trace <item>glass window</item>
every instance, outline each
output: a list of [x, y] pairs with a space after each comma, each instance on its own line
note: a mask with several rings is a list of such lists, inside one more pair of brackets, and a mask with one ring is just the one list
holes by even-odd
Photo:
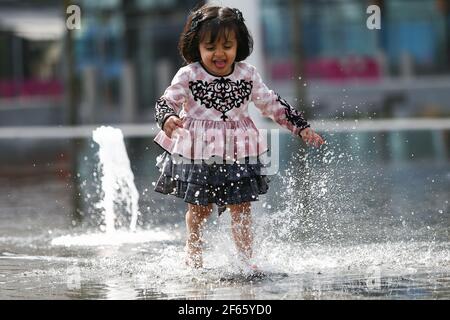
[[441, 67], [447, 65], [445, 47], [446, 42], [445, 35], [445, 16], [439, 10], [436, 0], [413, 0], [409, 1], [401, 0], [394, 0], [390, 1], [386, 1], [387, 21], [385, 28], [385, 50], [388, 56], [393, 72], [398, 73], [403, 60], [407, 54], [412, 61], [415, 73], [439, 73], [445, 69]]
[[[368, 15], [366, 11], [368, 5], [366, 1], [347, 0], [335, 1], [313, 1], [303, 0], [301, 11], [301, 19], [303, 47], [307, 70], [316, 70], [310, 76], [333, 75], [346, 78], [342, 61], [352, 57], [362, 62], [350, 73], [354, 76], [375, 77], [379, 76], [383, 67], [380, 60], [380, 51], [385, 55], [389, 72], [394, 75], [398, 74], [405, 63], [404, 59], [409, 57], [412, 63], [413, 72], [417, 74], [440, 73], [446, 71], [442, 66], [448, 66], [447, 38], [450, 31], [446, 31], [445, 16], [440, 10], [436, 0], [393, 0], [385, 1], [381, 14], [382, 30], [369, 30], [366, 26]], [[276, 78], [289, 78], [293, 60], [290, 36], [291, 32], [292, 14], [291, 1], [285, 0], [272, 1], [262, 0], [262, 19], [264, 42], [263, 46], [267, 60], [269, 72]]]

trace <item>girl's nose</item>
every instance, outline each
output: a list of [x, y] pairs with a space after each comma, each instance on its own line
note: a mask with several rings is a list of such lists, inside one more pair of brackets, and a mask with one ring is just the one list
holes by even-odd
[[217, 49], [214, 55], [215, 55], [216, 58], [220, 58], [224, 56], [224, 51], [221, 49]]

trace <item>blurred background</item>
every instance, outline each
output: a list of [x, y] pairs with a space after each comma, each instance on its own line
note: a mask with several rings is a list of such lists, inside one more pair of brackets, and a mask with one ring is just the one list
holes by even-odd
[[[154, 120], [154, 104], [183, 62], [177, 50], [177, 42], [189, 10], [205, 3], [200, 1], [156, 0], [102, 0], [96, 1], [16, 0], [0, 0], [0, 156], [0, 177], [6, 186], [20, 178], [47, 176], [57, 179], [77, 198], [80, 194], [80, 173], [85, 165], [83, 150], [90, 147], [87, 143], [93, 128], [102, 124], [115, 125], [129, 125], [136, 138], [127, 142], [131, 153], [142, 159], [145, 173], [154, 172], [153, 163], [157, 151], [151, 140], [156, 131]], [[448, 161], [450, 145], [448, 133], [450, 110], [450, 2], [446, 0], [268, 0], [234, 1], [212, 1], [212, 3], [240, 8], [255, 39], [255, 49], [248, 61], [257, 67], [268, 85], [298, 108], [304, 110], [320, 131], [334, 129], [336, 120], [351, 124], [367, 121], [367, 131], [377, 119], [408, 119], [406, 129], [426, 119], [435, 119], [424, 126], [430, 131], [409, 132], [419, 139], [409, 144], [419, 148], [415, 156], [434, 157]], [[402, 136], [390, 145], [384, 140], [378, 147], [385, 148], [383, 159], [389, 159], [399, 154], [409, 159], [411, 151], [404, 144], [407, 139]], [[381, 29], [370, 30], [366, 23], [371, 14], [366, 12], [368, 6], [374, 4], [381, 9]], [[80, 7], [79, 28], [70, 31], [66, 24], [73, 19], [73, 11], [66, 11], [71, 4]], [[251, 109], [258, 125], [270, 127], [269, 120], [260, 118], [256, 109]], [[384, 122], [384, 130], [394, 130], [395, 122]]]
[[[312, 119], [342, 117], [341, 103], [351, 106], [344, 114], [345, 118], [392, 117], [449, 117], [450, 54], [449, 5], [448, 0], [376, 0], [366, 1], [344, 0], [297, 1], [293, 0], [251, 0], [239, 5], [246, 15], [247, 22], [255, 38], [255, 51], [249, 61], [257, 65], [269, 85], [291, 98], [300, 94], [305, 101], [301, 107], [307, 109]], [[23, 1], [1, 0], [0, 5], [0, 124], [4, 126], [27, 125], [55, 125], [101, 123], [151, 123], [153, 119], [153, 104], [166, 88], [174, 74], [183, 63], [177, 51], [177, 41], [189, 10], [203, 2], [196, 1], [154, 0], [121, 0], [84, 1], [28, 0]], [[65, 23], [69, 16], [65, 9], [71, 4], [77, 4], [81, 10], [81, 28], [69, 32]], [[369, 30], [365, 23], [370, 16], [365, 9], [373, 3], [381, 8], [381, 30]], [[237, 5], [239, 1], [215, 1], [219, 4]], [[298, 91], [305, 84], [307, 89]]]

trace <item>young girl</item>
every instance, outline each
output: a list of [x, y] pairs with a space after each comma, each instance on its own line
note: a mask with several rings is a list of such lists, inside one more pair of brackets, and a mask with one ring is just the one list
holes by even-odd
[[[249, 116], [248, 105], [252, 101], [263, 115], [270, 118], [309, 144], [320, 146], [324, 140], [311, 129], [304, 117], [277, 94], [268, 89], [253, 66], [243, 62], [252, 52], [253, 40], [247, 29], [241, 12], [237, 9], [204, 5], [189, 16], [179, 42], [180, 52], [187, 64], [179, 70], [161, 98], [156, 103], [156, 121], [161, 130], [153, 140], [166, 151], [158, 157], [157, 162], [161, 175], [156, 184], [155, 191], [180, 197], [189, 205], [186, 214], [187, 237], [186, 246], [187, 255], [186, 264], [196, 268], [202, 267], [202, 226], [211, 213], [213, 204], [218, 206], [219, 215], [228, 208], [231, 215], [233, 240], [243, 261], [251, 268], [257, 268], [250, 262], [252, 257], [251, 202], [258, 200], [258, 195], [267, 193], [269, 178], [262, 170], [264, 166], [258, 158], [269, 149], [262, 141], [257, 128]], [[256, 140], [248, 139], [256, 136]]]

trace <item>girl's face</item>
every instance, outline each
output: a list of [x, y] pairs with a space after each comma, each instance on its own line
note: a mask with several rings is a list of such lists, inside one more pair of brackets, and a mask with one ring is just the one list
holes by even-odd
[[210, 40], [210, 36], [206, 35], [204, 40], [199, 45], [199, 49], [203, 66], [211, 73], [218, 76], [225, 76], [231, 73], [234, 61], [235, 61], [237, 50], [237, 40], [234, 31], [229, 31], [217, 37], [216, 41], [213, 44]]

